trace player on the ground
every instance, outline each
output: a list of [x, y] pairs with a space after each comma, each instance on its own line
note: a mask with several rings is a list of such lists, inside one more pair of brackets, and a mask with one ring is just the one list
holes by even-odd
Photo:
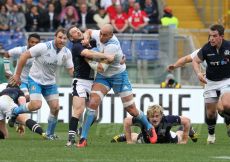
[[[199, 80], [205, 84], [204, 93], [205, 104], [206, 110], [206, 114], [205, 121], [208, 126], [208, 133], [207, 144], [211, 144], [215, 143], [215, 127], [217, 119], [217, 110], [222, 117], [224, 117], [227, 128], [227, 133], [229, 137], [230, 135], [230, 77], [230, 42], [224, 39], [224, 26], [217, 24], [213, 24], [209, 29], [209, 41], [205, 44], [194, 58], [193, 61], [193, 67]], [[206, 71], [205, 76], [200, 69], [200, 64], [205, 60], [207, 64]]]
[[[0, 92], [0, 138], [4, 139], [9, 137], [8, 132], [5, 121], [8, 118], [11, 116], [11, 112], [14, 108], [19, 106], [23, 104], [25, 104], [26, 100], [24, 93], [20, 90], [18, 86], [12, 86], [8, 84], [7, 87]], [[19, 124], [17, 131], [21, 134], [23, 134], [25, 130], [24, 125], [25, 125], [32, 131], [39, 134], [44, 137], [45, 137], [45, 132], [44, 134], [43, 130], [40, 125], [31, 119], [30, 120], [26, 114], [21, 114], [17, 116], [16, 120]], [[12, 127], [15, 125], [11, 125]]]
[[[156, 131], [156, 133], [158, 137], [157, 143], [171, 143], [186, 144], [189, 136], [193, 141], [193, 142], [197, 142], [197, 134], [194, 130], [190, 124], [190, 119], [186, 117], [182, 116], [172, 115], [164, 115], [163, 112], [163, 108], [159, 105], [153, 105], [148, 107], [147, 114], [147, 118], [154, 127]], [[122, 142], [126, 141], [128, 144], [137, 143], [150, 143], [146, 130], [143, 125], [135, 118], [137, 117], [126, 117], [124, 121], [124, 126], [125, 134], [118, 135], [114, 137], [113, 138], [111, 142]], [[131, 126], [138, 126], [142, 129], [140, 134], [134, 133], [131, 132]], [[172, 126], [182, 125], [180, 126], [176, 133], [172, 131], [171, 130]]]
[[56, 84], [55, 73], [59, 65], [64, 66], [68, 71], [71, 76], [73, 75], [73, 68], [72, 55], [69, 49], [65, 47], [67, 40], [66, 29], [60, 28], [55, 32], [55, 36], [54, 40], [38, 44], [32, 47], [21, 55], [18, 64], [16, 72], [11, 80], [12, 83], [17, 84], [19, 83], [19, 79], [21, 75], [22, 69], [28, 59], [34, 57], [35, 59], [29, 73], [29, 79], [28, 77], [29, 86], [30, 102], [27, 103], [13, 110], [12, 113], [13, 116], [17, 116], [18, 114], [25, 113], [37, 110], [41, 108], [42, 102], [42, 94], [49, 105], [50, 110], [50, 114], [48, 118], [48, 127], [46, 132], [48, 139], [54, 139], [57, 137], [54, 133], [56, 125], [58, 120], [59, 104], [59, 97], [58, 88]]
[[[35, 33], [28, 35], [27, 46], [22, 46], [13, 48], [4, 53], [4, 67], [6, 75], [8, 78], [9, 79], [13, 74], [10, 70], [10, 62], [9, 58], [11, 57], [15, 59], [18, 59], [22, 53], [23, 53], [27, 50], [40, 42], [40, 36], [37, 34]], [[34, 60], [34, 58], [31, 58], [27, 60], [26, 64], [23, 69], [20, 77], [21, 83], [20, 88], [24, 93], [27, 100], [28, 101], [29, 101], [29, 97], [28, 82], [28, 77], [29, 71], [31, 67]]]
[[[68, 29], [67, 34], [68, 39], [73, 43], [72, 50], [72, 54], [74, 66], [74, 69], [72, 86], [73, 92], [72, 90], [73, 99], [72, 116], [69, 123], [68, 142], [67, 140], [66, 146], [72, 146], [75, 142], [75, 138], [76, 132], [78, 125], [79, 120], [84, 110], [86, 105], [86, 101], [88, 101], [95, 74], [94, 70], [99, 71], [104, 71], [107, 69], [104, 69], [106, 63], [105, 62], [96, 62], [92, 60], [87, 60], [90, 59], [107, 59], [108, 62], [113, 59], [114, 55], [106, 55], [102, 53], [89, 50], [89, 46], [83, 46], [81, 42], [83, 38], [83, 33], [75, 26], [73, 26]], [[95, 69], [91, 69], [90, 65], [94, 68]]]
[[88, 44], [90, 38], [95, 39], [97, 43], [97, 49], [101, 52], [115, 55], [113, 62], [109, 64], [107, 70], [104, 72], [98, 72], [94, 81], [90, 95], [90, 99], [87, 106], [87, 112], [84, 119], [82, 130], [81, 138], [76, 147], [85, 147], [87, 144], [87, 140], [88, 132], [93, 121], [98, 107], [102, 101], [104, 96], [112, 89], [116, 93], [120, 95], [123, 105], [124, 109], [141, 121], [145, 127], [149, 135], [150, 142], [154, 144], [157, 140], [156, 132], [154, 128], [148, 121], [145, 115], [141, 111], [136, 108], [135, 103], [133, 97], [132, 88], [128, 78], [128, 74], [126, 70], [126, 64], [120, 64], [123, 57], [123, 54], [121, 49], [120, 44], [117, 38], [113, 33], [113, 27], [109, 24], [105, 24], [101, 30], [87, 30], [84, 34], [84, 43]]

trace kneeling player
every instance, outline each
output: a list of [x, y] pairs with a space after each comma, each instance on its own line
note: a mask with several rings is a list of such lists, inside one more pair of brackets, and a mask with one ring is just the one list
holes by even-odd
[[[18, 105], [24, 104], [26, 101], [26, 99], [23, 92], [18, 88], [20, 87], [11, 87], [8, 83], [7, 87], [0, 92], [0, 137], [1, 139], [8, 138], [8, 131], [6, 126], [5, 119], [10, 118], [12, 109], [16, 107], [18, 107]], [[43, 130], [40, 125], [31, 119], [30, 120], [26, 114], [21, 114], [16, 117], [16, 120], [19, 124], [17, 130], [20, 134], [24, 133], [25, 129], [23, 125], [26, 125], [30, 130], [39, 134], [45, 137], [45, 135], [43, 132]], [[14, 125], [9, 125], [13, 127]], [[10, 120], [9, 119], [9, 124], [10, 124]]]
[[[156, 131], [157, 135], [157, 143], [171, 143], [186, 144], [188, 140], [188, 136], [189, 137], [194, 141], [192, 142], [197, 142], [197, 134], [194, 130], [190, 125], [190, 119], [186, 117], [173, 115], [166, 115], [166, 117], [163, 113], [163, 108], [159, 105], [154, 105], [149, 107], [147, 111], [147, 117], [150, 122], [154, 127]], [[148, 136], [144, 127], [135, 117], [126, 117], [124, 121], [124, 126], [125, 134], [118, 135], [113, 138], [111, 142], [122, 142], [126, 141], [128, 144], [133, 143], [150, 143], [149, 140]], [[133, 126], [138, 126], [142, 129], [140, 134], [134, 133], [131, 132], [131, 126], [135, 125]], [[176, 126], [177, 125], [181, 125], [181, 126], [176, 133], [172, 131], [171, 130], [172, 126]]]

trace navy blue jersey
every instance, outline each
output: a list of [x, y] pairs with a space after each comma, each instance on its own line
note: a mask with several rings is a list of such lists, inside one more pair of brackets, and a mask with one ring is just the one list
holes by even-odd
[[[158, 138], [157, 143], [174, 143], [175, 141], [175, 139], [172, 139], [171, 134], [170, 136], [170, 131], [173, 126], [179, 125], [181, 124], [181, 120], [179, 116], [169, 115], [165, 116], [163, 116], [161, 121], [159, 125], [155, 128], [157, 135]], [[141, 132], [143, 136], [145, 143], [150, 143], [147, 137], [146, 131], [143, 124], [141, 124], [139, 120], [134, 117], [132, 121], [134, 125], [139, 126], [141, 128]]]
[[18, 104], [18, 99], [20, 96], [24, 96], [24, 93], [18, 88], [9, 88], [11, 87], [4, 89], [1, 93], [0, 91], [0, 96], [5, 95], [7, 95], [13, 99], [14, 103]]
[[198, 57], [202, 60], [207, 62], [206, 75], [207, 79], [214, 81], [219, 81], [228, 78], [230, 78], [230, 41], [223, 40], [222, 44], [219, 50], [217, 51], [216, 47], [211, 46], [211, 44], [209, 43], [205, 44], [198, 53]]
[[81, 44], [81, 40], [77, 41], [75, 41], [73, 42], [72, 51], [72, 56], [74, 67], [74, 72], [73, 77], [76, 78], [90, 80], [94, 80], [94, 72], [85, 60], [84, 56], [81, 56], [81, 52], [85, 49], [87, 48], [85, 47]]

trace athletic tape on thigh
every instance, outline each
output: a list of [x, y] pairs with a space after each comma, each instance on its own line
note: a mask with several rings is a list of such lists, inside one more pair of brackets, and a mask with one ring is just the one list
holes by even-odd
[[104, 95], [101, 91], [91, 91], [91, 93], [96, 93], [101, 99], [102, 102]]
[[125, 108], [133, 104], [134, 104], [134, 100], [132, 98], [131, 100], [123, 103], [124, 108]]
[[120, 95], [121, 98], [124, 97], [131, 95], [133, 93], [130, 91], [123, 91], [125, 92], [121, 92]]

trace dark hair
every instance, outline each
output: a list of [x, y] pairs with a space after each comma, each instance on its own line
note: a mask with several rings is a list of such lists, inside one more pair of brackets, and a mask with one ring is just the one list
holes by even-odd
[[219, 24], [213, 24], [215, 25], [211, 25], [210, 28], [211, 31], [218, 31], [219, 35], [224, 35], [224, 30], [225, 30], [223, 26]]
[[56, 30], [55, 35], [56, 37], [60, 31], [62, 33], [64, 34], [68, 34], [67, 33], [66, 29], [62, 28], [60, 28]]
[[73, 25], [72, 26], [68, 28], [67, 33], [67, 37], [70, 41], [71, 34], [70, 36], [70, 30], [75, 27], [77, 26]]
[[37, 33], [33, 33], [29, 35], [28, 37], [28, 41], [31, 39], [29, 38], [33, 38], [31, 37], [36, 38], [40, 41], [40, 35], [37, 34]]

